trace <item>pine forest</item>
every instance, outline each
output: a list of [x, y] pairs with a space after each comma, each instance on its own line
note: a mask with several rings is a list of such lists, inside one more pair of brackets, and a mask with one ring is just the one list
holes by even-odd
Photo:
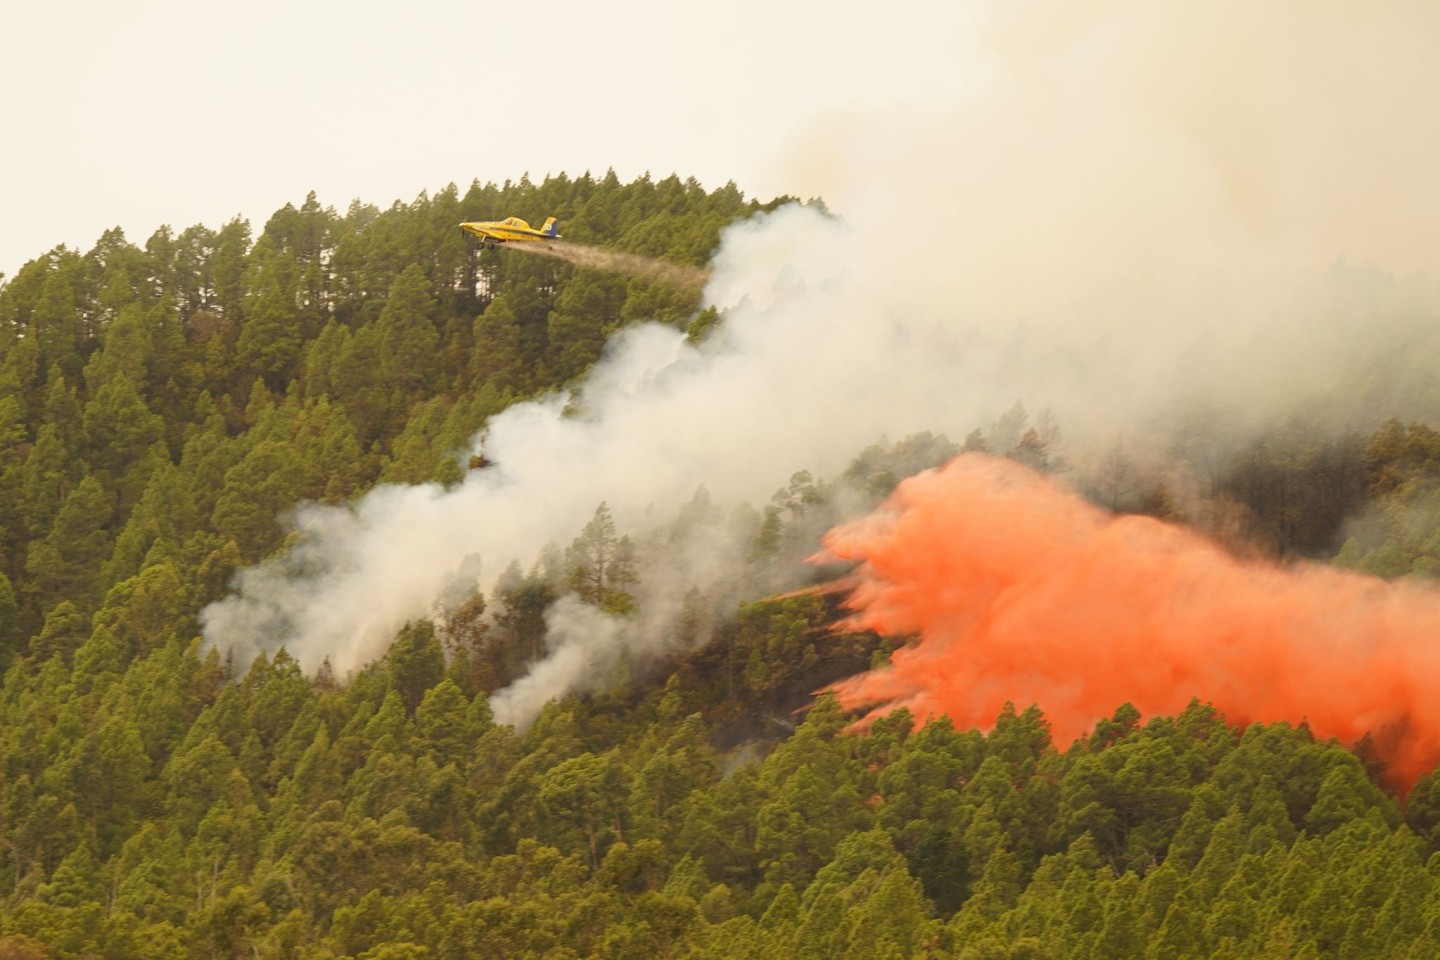
[[[833, 475], [796, 461], [767, 501], [726, 504], [699, 486], [641, 530], [596, 495], [571, 533], [390, 632], [379, 654], [355, 665], [312, 661], [257, 634], [255, 657], [207, 642], [200, 613], [233, 593], [238, 576], [302, 542], [290, 513], [300, 503], [342, 507], [381, 487], [451, 490], [493, 468], [477, 439], [502, 411], [585, 384], [618, 334], [649, 324], [721, 354], [727, 316], [682, 277], [703, 277], [726, 229], [795, 205], [829, 218], [821, 200], [749, 200], [733, 183], [711, 191], [676, 176], [623, 183], [612, 173], [447, 188], [394, 206], [286, 204], [265, 222], [159, 229], [140, 245], [112, 229], [85, 253], [59, 246], [0, 281], [0, 960], [619, 958], [1090, 960], [1121, 958], [1432, 958], [1440, 955], [1440, 777], [1391, 741], [1420, 734], [1386, 727], [1347, 738], [1314, 713], [1277, 721], [1197, 691], [1170, 710], [1143, 706], [1144, 689], [1120, 690], [1077, 738], [1057, 706], [999, 692], [980, 717], [918, 715], [904, 705], [866, 717], [843, 684], [915, 649], [919, 629], [851, 622], [843, 542], [816, 563], [826, 531], [877, 508], [905, 478], [965, 456], [1003, 458], [1074, 490], [1086, 509], [1158, 530], [1184, 528], [1238, 556], [1324, 567], [1423, 592], [1440, 573], [1440, 425], [1375, 408], [1340, 430], [1311, 429], [1299, 419], [1227, 446], [1171, 436], [1163, 472], [1118, 445], [1091, 455], [1067, 443], [1069, 411], [1006, 398], [997, 418], [870, 439]], [[544, 697], [518, 722], [511, 698], [553, 647], [560, 614], [639, 623], [658, 569], [681, 579], [654, 648], [604, 659], [584, 688]], [[477, 245], [458, 223], [557, 216], [566, 243], [598, 252], [594, 264]], [[695, 528], [725, 531], [736, 572], [709, 581], [682, 546]], [[566, 418], [584, 423], [584, 393], [571, 393]], [[1057, 637], [1085, 611], [1062, 605]]]

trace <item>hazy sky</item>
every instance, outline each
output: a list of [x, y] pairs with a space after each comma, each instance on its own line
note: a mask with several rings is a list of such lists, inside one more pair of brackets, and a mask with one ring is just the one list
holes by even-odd
[[249, 2], [225, 5], [159, 0], [59, 2], [23, 4], [8, 12], [0, 44], [0, 95], [7, 134], [0, 179], [0, 270], [7, 275], [60, 242], [87, 251], [105, 229], [118, 225], [140, 246], [160, 224], [219, 226], [239, 213], [259, 229], [274, 210], [315, 190], [321, 202], [342, 209], [354, 198], [382, 206], [454, 184], [614, 169], [624, 181], [641, 174], [694, 176], [710, 189], [732, 179], [749, 196], [812, 192], [825, 185], [788, 156], [858, 111], [880, 113], [899, 103], [951, 98], [979, 75], [959, 6], [935, 2], [791, 3], [740, 0], [710, 7], [660, 0], [509, 2], [474, 0]]

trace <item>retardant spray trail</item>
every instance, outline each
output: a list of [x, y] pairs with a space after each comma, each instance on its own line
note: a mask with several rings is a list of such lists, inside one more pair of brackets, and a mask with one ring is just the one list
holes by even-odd
[[708, 270], [668, 262], [636, 254], [621, 252], [569, 241], [560, 241], [552, 243], [512, 243], [505, 247], [524, 252], [556, 257], [581, 267], [653, 280], [674, 286], [697, 291], [702, 289], [709, 275]]
[[1192, 532], [1144, 517], [1113, 517], [1018, 463], [967, 453], [943, 468], [908, 479], [876, 514], [828, 533], [825, 548], [836, 558], [860, 561], [851, 625], [893, 636], [917, 635], [919, 641], [894, 652], [891, 666], [851, 678], [835, 687], [845, 706], [874, 708], [871, 717], [905, 705], [922, 720], [944, 714], [962, 726], [988, 726], [1008, 701], [1041, 706], [1061, 749], [1128, 700], [1146, 716], [1177, 713], [1194, 697], [1212, 703], [1234, 723], [1307, 720], [1316, 736], [1351, 742], [1371, 733], [1394, 781], [1405, 790], [1440, 757], [1440, 593], [1425, 586], [1384, 581], [1323, 567], [1282, 568], [1237, 560]]

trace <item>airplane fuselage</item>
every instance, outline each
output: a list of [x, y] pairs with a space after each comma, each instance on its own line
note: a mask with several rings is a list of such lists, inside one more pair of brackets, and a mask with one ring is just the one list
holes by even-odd
[[519, 241], [540, 241], [560, 239], [554, 225], [554, 218], [550, 218], [544, 228], [537, 230], [520, 218], [511, 217], [501, 221], [482, 221], [461, 223], [459, 228], [486, 243], [501, 243]]

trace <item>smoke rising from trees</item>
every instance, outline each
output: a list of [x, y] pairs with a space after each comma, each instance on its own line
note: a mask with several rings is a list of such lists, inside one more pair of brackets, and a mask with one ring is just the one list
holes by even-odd
[[[795, 205], [729, 227], [711, 264], [704, 299], [725, 317], [702, 344], [659, 325], [624, 330], [576, 392], [520, 404], [491, 420], [483, 447], [494, 468], [472, 472], [454, 488], [382, 486], [349, 507], [296, 510], [297, 547], [240, 575], [233, 595], [204, 612], [207, 640], [243, 656], [284, 645], [311, 669], [327, 656], [342, 673], [380, 654], [404, 621], [427, 615], [468, 556], [481, 556], [481, 588], [514, 560], [528, 567], [545, 544], [569, 542], [603, 500], [620, 528], [636, 534], [670, 516], [703, 485], [723, 507], [762, 502], [798, 468], [831, 478], [866, 444], [928, 430], [959, 437], [993, 422], [1021, 399], [1028, 410], [1054, 409], [1074, 458], [1112, 448], [1118, 435], [1134, 450], [1168, 450], [1178, 424], [1188, 424], [1185, 442], [1222, 448], [1297, 414], [1320, 426], [1365, 428], [1387, 415], [1420, 416], [1439, 409], [1436, 279], [1423, 273], [1440, 255], [1440, 121], [1429, 102], [1440, 83], [1438, 12], [1417, 4], [1323, 11], [1295, 0], [1257, 11], [1237, 3], [1188, 11], [1146, 4], [1082, 5], [1057, 20], [1026, 5], [994, 4], [978, 20], [972, 82], [959, 93], [822, 118], [790, 154], [796, 169], [838, 216]], [[629, 627], [617, 644], [664, 643], [665, 632]], [[575, 672], [530, 695], [527, 702], [570, 690]]]

